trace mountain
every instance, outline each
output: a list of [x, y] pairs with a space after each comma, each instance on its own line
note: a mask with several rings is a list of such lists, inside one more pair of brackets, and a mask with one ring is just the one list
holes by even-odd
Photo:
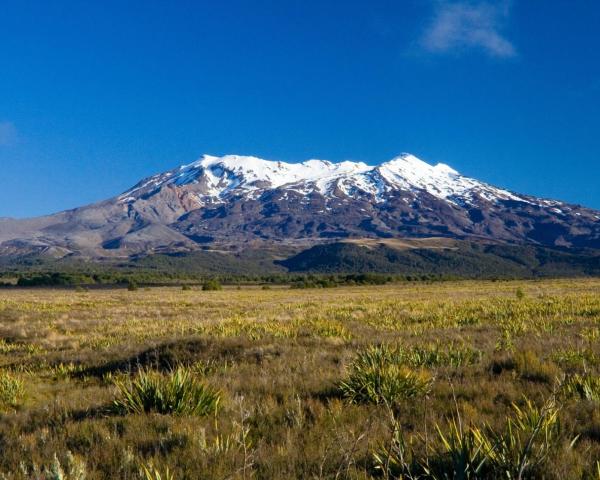
[[342, 239], [374, 239], [440, 237], [505, 244], [530, 244], [549, 247], [600, 248], [600, 212], [583, 207], [511, 192], [462, 175], [445, 164], [431, 165], [408, 153], [376, 166], [350, 161], [338, 163], [316, 160], [293, 164], [240, 156], [203, 157], [198, 161], [143, 180], [122, 195], [94, 204], [48, 216], [24, 220], [0, 219], [0, 256], [9, 258], [36, 255], [51, 257], [110, 258], [138, 257], [151, 254], [211, 250], [226, 252], [272, 245], [291, 246], [301, 249]]

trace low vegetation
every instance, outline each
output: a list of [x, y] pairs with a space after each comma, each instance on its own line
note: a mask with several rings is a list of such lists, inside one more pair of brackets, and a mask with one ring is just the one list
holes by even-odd
[[282, 479], [549, 479], [598, 480], [600, 465], [600, 280], [591, 279], [570, 280], [510, 281], [404, 282], [322, 288], [231, 286], [222, 281], [222, 290], [202, 291], [202, 282], [184, 290], [181, 286], [107, 289], [5, 289], [0, 298], [0, 478], [20, 480], [39, 479]]
[[24, 391], [24, 384], [23, 380], [10, 372], [5, 371], [0, 373], [0, 404], [3, 408], [14, 407], [19, 403]]
[[214, 278], [203, 283], [202, 288], [203, 291], [215, 291], [222, 290], [222, 286], [220, 282]]
[[426, 396], [430, 391], [433, 378], [425, 372], [412, 370], [404, 365], [403, 356], [385, 346], [369, 348], [361, 352], [351, 365], [348, 379], [340, 384], [341, 392], [351, 401], [357, 403], [365, 403], [384, 404], [391, 407], [396, 405], [405, 400]]
[[[425, 478], [434, 480], [451, 478], [456, 479], [501, 478], [512, 480], [531, 478], [544, 478], [552, 464], [549, 460], [555, 451], [563, 446], [559, 418], [560, 409], [553, 394], [541, 407], [537, 407], [527, 398], [523, 399], [524, 406], [512, 403], [512, 411], [502, 430], [498, 431], [488, 425], [481, 427], [463, 424], [459, 414], [444, 425], [435, 424], [438, 442], [433, 451], [428, 451], [425, 444], [424, 454], [415, 453], [411, 441], [407, 444], [401, 427], [396, 420], [392, 420], [393, 434], [391, 441], [374, 455], [377, 467], [388, 478]], [[573, 438], [568, 444], [569, 448], [573, 446], [577, 438]]]
[[116, 380], [115, 384], [119, 392], [118, 399], [113, 403], [118, 412], [138, 414], [153, 413], [180, 415], [197, 415], [201, 416], [217, 413], [221, 395], [197, 381], [188, 370], [181, 366], [166, 374], [162, 374], [148, 370], [141, 370], [135, 377], [124, 380]]

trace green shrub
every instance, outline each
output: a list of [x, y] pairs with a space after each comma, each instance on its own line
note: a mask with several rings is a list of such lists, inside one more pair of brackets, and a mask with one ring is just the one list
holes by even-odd
[[560, 426], [558, 415], [560, 410], [554, 394], [540, 409], [526, 398], [523, 408], [513, 403], [513, 415], [507, 419], [505, 429], [499, 432], [488, 426], [480, 428], [473, 426], [463, 427], [460, 421], [452, 420], [444, 430], [436, 424], [439, 444], [430, 454], [426, 445], [425, 454], [417, 454], [413, 444], [414, 436], [407, 442], [398, 421], [392, 417], [392, 437], [389, 443], [374, 453], [375, 467], [383, 473], [385, 478], [410, 479], [479, 479], [488, 478], [514, 480], [543, 477], [538, 475], [540, 466], [550, 461], [550, 457], [562, 445]]
[[387, 443], [382, 445], [378, 450], [373, 453], [374, 465], [375, 469], [383, 474], [383, 477], [387, 479], [414, 479], [427, 478], [422, 474], [423, 467], [421, 458], [416, 455], [412, 443], [413, 437], [408, 441], [406, 440], [400, 423], [394, 418], [392, 418], [392, 433], [391, 440]]
[[547, 460], [551, 452], [559, 446], [560, 429], [559, 416], [560, 409], [553, 395], [541, 408], [537, 407], [526, 397], [524, 407], [513, 404], [513, 416], [507, 419], [505, 431], [501, 433], [497, 433], [490, 429], [488, 435], [490, 447], [487, 453], [488, 460], [496, 474], [498, 478], [512, 479], [534, 478], [536, 469]]
[[582, 375], [576, 374], [568, 378], [567, 378], [563, 386], [565, 393], [570, 397], [577, 397], [583, 400], [596, 402], [600, 402], [600, 377], [589, 374]]
[[136, 291], [138, 290], [138, 286], [136, 282], [134, 281], [129, 281], [127, 287], [128, 291]]
[[114, 403], [115, 407], [121, 412], [138, 414], [154, 412], [162, 414], [185, 415], [196, 415], [201, 416], [216, 413], [220, 403], [220, 393], [196, 381], [188, 369], [180, 367], [167, 374], [162, 374], [148, 370], [142, 370], [132, 379], [125, 381], [116, 380], [115, 383], [120, 395]]
[[393, 355], [387, 346], [378, 346], [369, 348], [359, 353], [355, 361], [351, 364], [348, 379], [340, 384], [341, 392], [353, 403], [368, 403], [392, 405], [404, 400], [427, 395], [430, 391], [433, 380], [431, 376], [424, 372], [412, 370], [405, 366], [393, 361]]
[[445, 434], [437, 424], [436, 428], [441, 444], [441, 448], [438, 452], [438, 459], [436, 467], [444, 474], [443, 478], [469, 479], [486, 478], [483, 474], [486, 470], [489, 452], [493, 448], [482, 430], [473, 426], [464, 428], [460, 420], [452, 419], [449, 424]]
[[216, 279], [212, 279], [207, 281], [202, 285], [202, 290], [205, 291], [217, 291], [222, 290], [222, 286], [220, 282]]
[[174, 480], [175, 478], [173, 474], [170, 471], [168, 467], [166, 467], [165, 472], [161, 474], [160, 470], [150, 463], [149, 465], [141, 465], [140, 468], [143, 480]]
[[17, 405], [22, 395], [23, 395], [24, 387], [23, 381], [19, 378], [8, 372], [2, 372], [0, 375], [0, 403], [4, 406], [8, 406], [13, 407]]

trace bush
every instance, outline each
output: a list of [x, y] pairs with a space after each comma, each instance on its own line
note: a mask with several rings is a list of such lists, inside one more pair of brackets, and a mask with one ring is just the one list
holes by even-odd
[[136, 282], [134, 281], [129, 281], [127, 287], [128, 291], [136, 291], [138, 290], [138, 286]]
[[582, 375], [576, 374], [566, 380], [563, 386], [565, 393], [570, 397], [577, 397], [583, 400], [596, 402], [600, 402], [600, 377], [589, 374]]
[[[84, 460], [74, 455], [69, 451], [67, 451], [62, 465], [56, 453], [55, 452], [52, 462], [49, 466], [44, 465], [40, 468], [36, 463], [29, 465], [23, 461], [20, 465], [20, 469], [24, 477], [20, 476], [16, 478], [24, 478], [40, 480], [85, 480], [88, 475], [86, 464]], [[0, 478], [7, 478], [3, 475], [0, 475]], [[14, 478], [12, 475], [9, 478]]]
[[181, 366], [165, 375], [148, 370], [141, 370], [133, 380], [123, 381], [114, 381], [119, 393], [119, 398], [113, 402], [118, 411], [137, 414], [154, 412], [162, 414], [185, 415], [196, 415], [201, 416], [217, 413], [220, 401], [220, 393], [196, 381], [189, 371]]
[[168, 467], [166, 467], [165, 472], [161, 474], [160, 470], [155, 467], [153, 464], [148, 465], [140, 465], [143, 480], [174, 480], [175, 478], [173, 474], [170, 471]]
[[493, 448], [482, 430], [473, 426], [463, 427], [460, 418], [450, 420], [445, 434], [437, 424], [436, 428], [441, 444], [441, 448], [437, 453], [436, 469], [441, 470], [440, 478], [447, 478], [448, 473], [453, 473], [449, 478], [463, 479], [472, 478], [490, 478], [487, 469], [488, 454]]
[[514, 358], [516, 370], [521, 378], [528, 381], [544, 383], [552, 383], [554, 380], [560, 373], [559, 369], [552, 362], [545, 362], [534, 352], [530, 350], [526, 350], [516, 354]]
[[385, 404], [389, 406], [396, 404], [402, 400], [424, 396], [429, 393], [433, 381], [432, 377], [424, 372], [412, 370], [405, 366], [394, 362], [391, 350], [385, 346], [369, 348], [359, 353], [355, 361], [351, 364], [348, 379], [340, 384], [343, 395], [355, 403], [364, 403]]
[[560, 424], [558, 416], [560, 409], [553, 394], [541, 408], [536, 407], [529, 399], [525, 398], [523, 407], [513, 404], [513, 415], [506, 420], [505, 430], [499, 432], [488, 426], [480, 428], [473, 426], [463, 426], [459, 419], [453, 419], [444, 430], [436, 423], [439, 447], [434, 449], [433, 455], [418, 455], [412, 445], [412, 441], [405, 441], [399, 421], [392, 419], [392, 435], [391, 442], [374, 453], [375, 466], [388, 478], [405, 478], [456, 479], [503, 478], [509, 480], [519, 480], [529, 478], [543, 478], [538, 474], [541, 465], [548, 463], [551, 456], [562, 445]]
[[527, 398], [523, 407], [513, 404], [513, 416], [507, 420], [505, 432], [497, 433], [489, 428], [488, 441], [491, 446], [487, 452], [488, 461], [499, 478], [513, 479], [536, 478], [535, 473], [539, 466], [546, 462], [551, 452], [559, 447], [560, 431], [559, 413], [561, 408], [556, 404], [556, 400], [553, 395], [541, 408], [537, 407]]
[[220, 282], [216, 279], [212, 279], [205, 282], [202, 286], [202, 290], [205, 291], [217, 291], [222, 290], [222, 286]]
[[9, 406], [13, 407], [17, 405], [21, 396], [23, 395], [24, 387], [23, 381], [8, 372], [2, 372], [0, 375], [0, 403], [4, 406]]

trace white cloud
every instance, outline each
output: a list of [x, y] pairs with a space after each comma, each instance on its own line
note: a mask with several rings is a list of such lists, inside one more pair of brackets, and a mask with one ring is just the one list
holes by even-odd
[[494, 57], [510, 57], [516, 55], [515, 46], [502, 35], [502, 28], [507, 21], [510, 13], [510, 0], [501, 0], [493, 3], [486, 1], [457, 1], [441, 0], [436, 3], [434, 16], [421, 38], [421, 44], [424, 49], [433, 53], [452, 53], [459, 52], [469, 49], [479, 49]]
[[13, 123], [8, 121], [0, 121], [0, 146], [8, 146], [12, 145], [16, 142], [17, 138], [17, 131]]

